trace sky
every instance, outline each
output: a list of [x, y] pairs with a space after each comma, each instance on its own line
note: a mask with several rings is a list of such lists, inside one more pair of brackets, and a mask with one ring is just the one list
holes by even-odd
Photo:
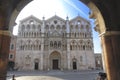
[[26, 5], [19, 14], [16, 20], [17, 25], [14, 27], [13, 34], [16, 35], [17, 35], [18, 30], [18, 26], [20, 21], [21, 20], [31, 15], [32, 15], [38, 18], [38, 19], [42, 19], [42, 17], [46, 17], [44, 18], [47, 19], [55, 15], [56, 15], [64, 19], [66, 19], [67, 15], [69, 18], [70, 19], [71, 19], [79, 15], [88, 20], [90, 20], [92, 26], [93, 34], [94, 50], [95, 53], [101, 53], [100, 39], [99, 39], [97, 31], [96, 33], [93, 28], [94, 28], [93, 20], [91, 19], [89, 19], [89, 15], [90, 9], [88, 7], [78, 0], [33, 0], [33, 1]]

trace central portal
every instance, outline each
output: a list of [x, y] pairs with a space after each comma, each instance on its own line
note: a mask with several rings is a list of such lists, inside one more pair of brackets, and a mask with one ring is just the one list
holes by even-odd
[[61, 57], [59, 52], [55, 51], [51, 53], [50, 56], [50, 62], [49, 66], [50, 64], [50, 69], [55, 70], [59, 70], [61, 67]]
[[54, 70], [58, 70], [59, 69], [58, 66], [58, 62], [59, 64], [58, 59], [53, 59], [53, 68]]

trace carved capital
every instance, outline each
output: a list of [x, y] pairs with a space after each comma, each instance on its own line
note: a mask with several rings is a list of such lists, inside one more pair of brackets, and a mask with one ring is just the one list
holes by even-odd
[[0, 35], [11, 36], [11, 32], [7, 30], [0, 30]]
[[96, 32], [100, 33], [100, 29], [99, 26], [95, 26], [94, 29]]
[[107, 36], [116, 35], [120, 35], [120, 31], [106, 31], [102, 33], [98, 36]]
[[89, 18], [93, 19], [97, 18], [95, 16], [95, 14], [92, 10], [89, 14]]

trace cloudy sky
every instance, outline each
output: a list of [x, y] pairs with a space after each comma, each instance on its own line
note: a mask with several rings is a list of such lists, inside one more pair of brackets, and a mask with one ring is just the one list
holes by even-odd
[[[94, 28], [93, 21], [94, 20], [89, 19], [89, 13], [90, 9], [78, 0], [35, 0], [29, 3], [29, 4], [25, 6], [18, 16], [16, 20], [16, 22], [18, 25], [14, 27], [14, 31], [13, 34], [16, 35], [17, 35], [18, 27], [20, 20], [25, 19], [23, 18], [27, 17], [31, 15], [35, 15], [34, 16], [40, 19], [42, 19], [43, 15], [45, 18], [46, 19], [47, 19], [55, 15], [59, 15], [57, 16], [64, 18], [62, 19], [66, 19], [67, 15], [69, 18], [70, 19], [71, 19], [79, 15], [86, 19], [91, 21], [92, 29]], [[98, 35], [98, 33], [93, 30], [93, 34], [94, 46], [94, 52], [97, 53], [101, 53], [100, 41]]]

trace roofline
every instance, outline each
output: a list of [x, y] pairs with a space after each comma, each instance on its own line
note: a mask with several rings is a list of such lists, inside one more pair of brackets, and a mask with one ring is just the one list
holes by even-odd
[[70, 18], [70, 22], [78, 17], [79, 17], [84, 20], [88, 22], [89, 24], [90, 22], [90, 20], [86, 19], [83, 17], [79, 15], [75, 17], [71, 19]]
[[45, 20], [46, 21], [48, 21], [54, 17], [57, 17], [64, 21], [66, 21], [66, 20], [56, 15], [53, 16]]
[[32, 17], [39, 21], [43, 21], [40, 19], [39, 19], [33, 15], [31, 15], [27, 17], [21, 20], [20, 19], [20, 23], [24, 22], [26, 20], [31, 17]]

